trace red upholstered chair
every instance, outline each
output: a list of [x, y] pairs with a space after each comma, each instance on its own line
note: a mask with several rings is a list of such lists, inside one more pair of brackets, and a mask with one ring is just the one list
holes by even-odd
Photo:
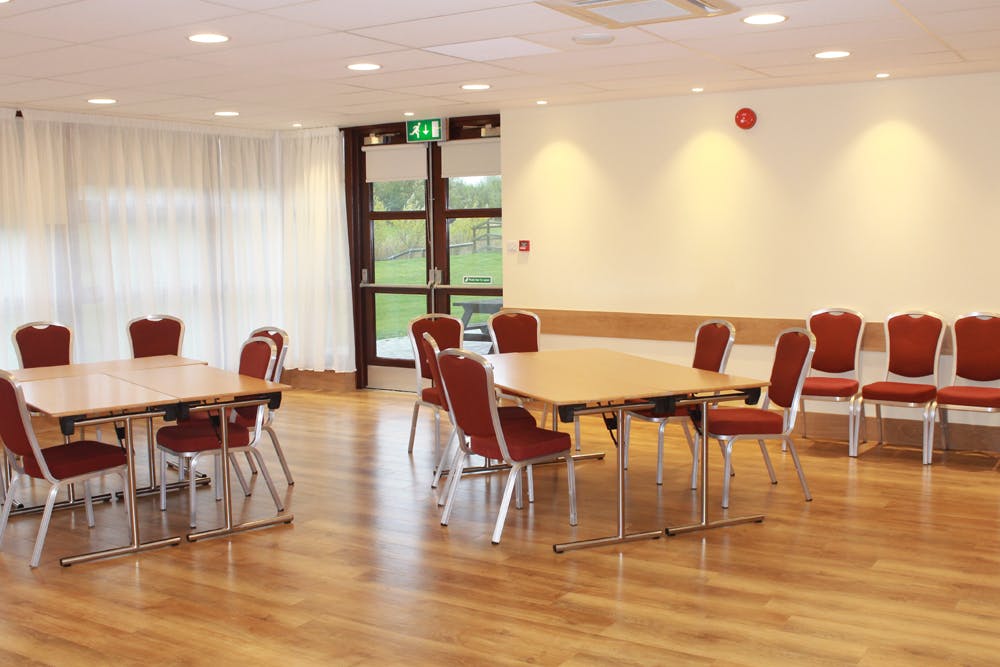
[[802, 436], [807, 438], [805, 400], [848, 402], [848, 428], [849, 456], [856, 457], [858, 453], [858, 441], [854, 439], [854, 422], [856, 418], [856, 402], [859, 395], [860, 383], [859, 372], [860, 350], [865, 321], [862, 313], [846, 308], [825, 308], [811, 313], [807, 321], [808, 328], [816, 338], [816, 351], [812, 360], [810, 375], [806, 378], [801, 395]]
[[178, 318], [173, 316], [161, 315], [149, 315], [131, 320], [127, 326], [133, 358], [139, 358], [163, 355], [180, 355], [182, 347], [184, 331], [184, 323]]
[[494, 351], [498, 353], [519, 352], [534, 352], [539, 350], [540, 324], [540, 319], [536, 314], [526, 310], [511, 309], [495, 313], [488, 318], [487, 326]]
[[[38, 566], [56, 498], [62, 488], [75, 483], [82, 483], [84, 490], [87, 522], [91, 528], [95, 525], [89, 481], [109, 473], [120, 476], [124, 488], [126, 481], [126, 452], [120, 447], [90, 440], [78, 440], [41, 449], [34, 433], [22, 390], [8, 373], [0, 370], [0, 436], [5, 448], [4, 453], [12, 471], [10, 486], [7, 490], [0, 519], [0, 542], [3, 537], [14, 499], [13, 487], [22, 476], [49, 482], [50, 486], [30, 563], [31, 567]], [[128, 495], [124, 494], [128, 513]]]
[[[161, 470], [166, 471], [166, 454], [177, 456], [180, 462], [187, 461], [189, 470], [190, 526], [196, 527], [196, 476], [194, 472], [199, 457], [205, 453], [216, 456], [216, 478], [220, 469], [221, 439], [221, 428], [228, 428], [228, 450], [230, 455], [242, 452], [249, 452], [253, 454], [278, 511], [283, 511], [283, 503], [277, 492], [263, 458], [256, 446], [261, 438], [262, 426], [266, 417], [267, 405], [238, 407], [228, 412], [227, 424], [219, 424], [217, 418], [188, 420], [177, 424], [160, 428], [155, 435], [160, 454]], [[271, 375], [277, 354], [273, 340], [265, 337], [253, 337], [244, 342], [241, 349], [239, 373], [255, 378], [266, 379]], [[160, 476], [160, 510], [166, 510], [166, 490], [165, 475]], [[221, 499], [221, 484], [216, 484], [216, 500]]]
[[[628, 453], [631, 431], [631, 422], [635, 419], [659, 424], [658, 437], [657, 472], [656, 483], [662, 486], [664, 431], [667, 424], [671, 422], [680, 423], [683, 428], [692, 456], [691, 489], [697, 488], [699, 454], [700, 450], [692, 436], [688, 425], [690, 421], [690, 410], [686, 408], [678, 408], [668, 414], [660, 413], [651, 408], [637, 411], [627, 411], [624, 416], [623, 443], [623, 454], [626, 467], [628, 463]], [[735, 327], [727, 321], [719, 319], [710, 319], [700, 324], [695, 331], [695, 346], [692, 367], [697, 369], [716, 372], [724, 372], [735, 338]]]
[[864, 407], [867, 402], [875, 404], [879, 430], [879, 443], [884, 442], [884, 435], [881, 405], [922, 409], [923, 433], [922, 438], [923, 464], [928, 465], [932, 463], [934, 421], [940, 351], [946, 327], [942, 318], [935, 313], [924, 311], [908, 311], [891, 314], [885, 321], [885, 336], [887, 352], [887, 368], [884, 381], [863, 385], [857, 404], [853, 441], [857, 444], [860, 425], [864, 420]]
[[[289, 335], [285, 330], [275, 327], [268, 326], [255, 329], [250, 334], [251, 338], [259, 336], [270, 338], [275, 345], [277, 357], [272, 371], [268, 379], [275, 382], [280, 382], [284, 367], [285, 359], [288, 351]], [[263, 431], [267, 433], [283, 470], [288, 485], [294, 485], [294, 480], [279, 441], [273, 427], [273, 423], [275, 412], [272, 410], [268, 410], [265, 421], [262, 426]], [[248, 453], [248, 461], [252, 464]]]
[[[791, 454], [806, 500], [812, 499], [800, 461], [791, 436], [798, 410], [801, 390], [815, 350], [815, 337], [803, 328], [790, 328], [779, 333], [775, 343], [775, 355], [766, 395], [760, 408], [740, 407], [736, 408], [724, 407], [709, 409], [707, 413], [708, 437], [715, 438], [723, 445], [724, 459], [722, 508], [728, 508], [731, 476], [731, 458], [734, 442], [741, 440], [753, 440], [758, 442], [772, 484], [778, 483], [764, 440], [780, 438]], [[772, 404], [781, 408], [780, 412], [769, 409]]]
[[948, 421], [948, 410], [960, 410], [992, 413], [1000, 410], [1000, 314], [987, 312], [974, 312], [957, 318], [952, 328], [954, 371], [951, 384], [937, 390], [936, 412], [939, 416], [946, 450], [950, 445], [950, 437]]
[[64, 365], [72, 364], [72, 334], [70, 329], [64, 325], [52, 322], [45, 322], [39, 321], [22, 325], [13, 331], [12, 338], [20, 366], [25, 369], [31, 368]]
[[476, 454], [486, 458], [505, 461], [510, 467], [492, 537], [493, 544], [499, 543], [513, 492], [520, 483], [520, 474], [523, 467], [566, 457], [570, 512], [570, 525], [577, 524], [574, 465], [570, 452], [572, 444], [568, 434], [540, 428], [535, 424], [500, 416], [492, 366], [481, 356], [459, 349], [448, 349], [438, 355], [439, 368], [452, 418], [457, 429], [460, 450], [452, 461], [448, 494], [441, 520], [442, 525], [448, 524], [466, 456]]
[[444, 400], [439, 387], [433, 384], [430, 369], [423, 351], [422, 340], [423, 333], [430, 333], [441, 349], [461, 347], [464, 329], [461, 319], [450, 315], [434, 313], [416, 317], [408, 324], [408, 333], [415, 363], [416, 375], [416, 398], [413, 408], [408, 447], [408, 453], [412, 453], [419, 410], [422, 405], [433, 409], [435, 424], [435, 451], [439, 452], [441, 448], [440, 437], [440, 414], [444, 407]]

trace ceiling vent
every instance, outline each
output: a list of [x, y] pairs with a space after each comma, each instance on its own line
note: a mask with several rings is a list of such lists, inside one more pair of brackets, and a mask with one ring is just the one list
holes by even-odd
[[608, 28], [622, 28], [647, 24], [696, 18], [705, 18], [730, 14], [740, 9], [725, 0], [539, 0], [540, 4], [588, 22]]

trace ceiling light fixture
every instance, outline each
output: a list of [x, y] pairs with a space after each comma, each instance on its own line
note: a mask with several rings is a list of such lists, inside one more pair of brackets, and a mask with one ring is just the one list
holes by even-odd
[[766, 13], [762, 14], [757, 14], [745, 17], [742, 22], [751, 25], [772, 25], [784, 22], [788, 18], [782, 15], [770, 13]]
[[814, 54], [814, 57], [818, 59], [837, 59], [847, 57], [851, 55], [849, 51], [833, 50], [825, 51]]
[[356, 63], [347, 65], [347, 69], [354, 71], [373, 71], [381, 69], [381, 65], [373, 63]]
[[230, 38], [225, 35], [213, 33], [201, 33], [188, 36], [189, 41], [204, 44], [216, 44], [228, 42]]
[[461, 86], [461, 89], [469, 91], [481, 91], [490, 89], [490, 84], [474, 83], [472, 84], [465, 84]]
[[218, 117], [235, 117], [240, 115], [238, 111], [218, 111], [213, 114]]
[[407, 117], [411, 117], [415, 115], [415, 113], [411, 111], [405, 111], [407, 112], [403, 112], [403, 116]]
[[536, 103], [536, 105], [543, 106], [548, 104], [548, 101], [546, 100], [537, 100]]
[[87, 100], [89, 104], [102, 105], [109, 105], [117, 103], [117, 99], [107, 98], [93, 98]]
[[613, 42], [615, 38], [612, 34], [603, 32], [586, 32], [573, 35], [572, 41], [581, 45], [604, 45]]
[[691, 92], [698, 93], [700, 93], [704, 91], [704, 87], [693, 87], [692, 89], [691, 87]]
[[301, 128], [303, 127], [302, 123], [300, 123], [297, 122], [290, 125], [294, 128]]
[[890, 77], [890, 73], [884, 72], [880, 72], [875, 75], [875, 78], [882, 79], [888, 78]]

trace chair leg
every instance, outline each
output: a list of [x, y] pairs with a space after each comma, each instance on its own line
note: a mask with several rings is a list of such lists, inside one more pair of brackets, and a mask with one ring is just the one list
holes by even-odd
[[41, 521], [36, 539], [30, 564], [31, 567], [37, 567], [39, 563], [42, 550], [49, 525], [55, 501], [60, 489], [59, 484], [53, 484], [47, 497]]
[[0, 545], [2, 543], [12, 506], [14, 501], [13, 484], [17, 479], [18, 476], [15, 474], [11, 476], [11, 481], [7, 488], [3, 504], [2, 514], [0, 514]]
[[801, 465], [793, 440], [790, 438], [786, 438], [788, 445], [788, 450], [791, 454], [806, 501], [811, 501], [812, 497], [805, 476], [804, 471]]
[[934, 433], [936, 406], [936, 401], [932, 401], [925, 406], [923, 413], [924, 430], [923, 447], [923, 465], [931, 465], [933, 456]]
[[454, 499], [465, 463], [466, 454], [460, 447], [452, 462], [447, 489], [447, 494], [440, 522], [441, 526], [447, 526], [449, 521]]
[[431, 488], [437, 488], [438, 486], [446, 464], [453, 455], [453, 450], [457, 445], [457, 431], [453, 428], [446, 444], [439, 457], [432, 481]]
[[861, 440], [860, 435], [861, 429], [865, 422], [864, 399], [859, 396], [856, 400], [854, 405], [853, 440], [853, 450], [849, 450], [849, 455], [855, 457], [859, 456], [859, 448]]
[[435, 453], [439, 453], [441, 450], [441, 409], [434, 409], [435, 435]]
[[272, 426], [266, 423], [262, 429], [267, 432], [269, 436], [285, 476], [288, 485], [294, 485], [295, 482], [291, 472], [281, 445]]
[[255, 475], [259, 472], [255, 462], [250, 452], [244, 452], [245, 458], [251, 473], [251, 475]]
[[764, 460], [772, 484], [777, 484], [777, 480], [770, 457], [765, 444], [764, 440], [758, 440], [758, 444]]
[[498, 515], [491, 540], [493, 544], [499, 544], [509, 508], [511, 498], [520, 475], [521, 466], [515, 463], [512, 467], [505, 485]]
[[514, 480], [514, 491], [515, 507], [519, 510], [523, 509], [522, 489], [523, 483], [520, 470]]
[[701, 435], [696, 432], [693, 439], [686, 422], [682, 422], [689, 445], [692, 451], [692, 463], [690, 484], [690, 488], [694, 490], [698, 488], [698, 481], [700, 465], [701, 448], [700, 443]]
[[[233, 470], [239, 482], [245, 496], [249, 497], [252, 493], [244, 474], [240, 467], [235, 454], [229, 453], [229, 459], [232, 465]], [[248, 457], [250, 456], [250, 451], [245, 452]]]
[[938, 405], [936, 409], [937, 414], [939, 415], [943, 439], [943, 446], [945, 450], [950, 449], [950, 428], [947, 413], [947, 409], [939, 405]]
[[575, 462], [571, 456], [566, 456], [567, 468], [567, 478], [569, 497], [570, 510], [569, 522], [571, 526], [576, 526], [578, 522], [577, 518], [576, 497]]
[[[198, 455], [188, 458], [188, 471], [189, 505], [189, 526], [193, 528], [196, 527], [196, 511], [197, 507], [196, 496], [196, 464]], [[216, 472], [213, 485], [217, 487], [221, 487], [221, 476], [218, 474], [217, 457], [214, 457], [216, 462]], [[217, 488], [216, 493], [217, 497], [221, 497], [221, 489]]]
[[278, 493], [272, 478], [266, 465], [261, 452], [254, 447], [251, 447], [250, 451], [256, 459], [259, 468], [274, 502], [278, 513], [282, 512], [284, 509], [283, 503]]
[[728, 509], [729, 505], [730, 484], [731, 480], [731, 456], [733, 444], [732, 440], [725, 441], [719, 438], [719, 444], [722, 449], [724, 458], [722, 509]]
[[[166, 452], [162, 448], [160, 451], [160, 470], [161, 468], [159, 491], [159, 508], [162, 512], [166, 510], [166, 471], [167, 467], [166, 462]], [[181, 469], [180, 464], [178, 467], [179, 474]]]
[[89, 480], [84, 480], [82, 483], [84, 491], [85, 511], [88, 527], [92, 528], [95, 526], [95, 522], [92, 497]]
[[[444, 506], [448, 497], [452, 494], [451, 487], [458, 482], [457, 477], [461, 475], [461, 472], [464, 468], [465, 454], [460, 444], [456, 439], [456, 445], [455, 450], [449, 465], [449, 472], [444, 487], [439, 494], [438, 502], [438, 506]], [[457, 462], [460, 458], [463, 463], [461, 470], [456, 469]]]
[[[800, 416], [802, 427], [802, 437], [807, 439], [807, 422], [804, 399], [800, 398], [799, 404], [799, 408]], [[783, 444], [783, 452], [784, 450], [784, 442]]]
[[884, 436], [884, 427], [882, 417], [881, 408], [881, 404], [877, 403], [875, 406], [876, 410], [876, 418], [878, 423], [879, 433], [879, 437], [878, 444], [884, 444], [885, 441]]
[[420, 404], [419, 400], [414, 403], [412, 414], [410, 435], [409, 436], [408, 453], [412, 454], [414, 445], [415, 433]]
[[526, 474], [528, 490], [528, 502], [533, 503], [535, 498], [534, 497], [533, 469], [532, 464], [531, 465], [526, 466]]

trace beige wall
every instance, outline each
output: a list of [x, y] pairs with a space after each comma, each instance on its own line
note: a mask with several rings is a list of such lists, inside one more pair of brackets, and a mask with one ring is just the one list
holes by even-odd
[[[1000, 135], [994, 118], [1000, 105], [1000, 75], [989, 74], [690, 96], [561, 107], [556, 99], [547, 107], [503, 111], [504, 240], [531, 239], [531, 253], [505, 252], [505, 302], [506, 306], [604, 311], [802, 317], [815, 308], [834, 304], [858, 308], [873, 322], [900, 308], [928, 308], [948, 318], [974, 310], [1000, 310]], [[736, 351], [731, 371], [754, 372], [767, 367], [767, 354]], [[737, 108], [751, 106], [760, 118], [752, 131], [739, 130], [732, 121]], [[864, 379], [872, 381], [884, 371], [882, 354], [865, 354]], [[679, 354], [673, 345], [653, 346], [665, 359]], [[599, 341], [558, 339], [553, 344], [572, 345]]]

